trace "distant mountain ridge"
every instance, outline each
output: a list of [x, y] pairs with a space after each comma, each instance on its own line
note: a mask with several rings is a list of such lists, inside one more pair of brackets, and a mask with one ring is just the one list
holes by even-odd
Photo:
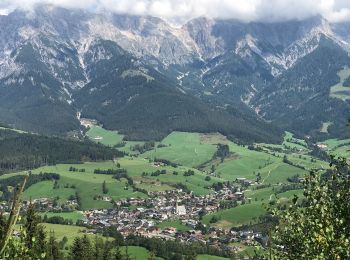
[[[332, 63], [322, 62], [311, 65], [322, 74], [331, 65], [327, 78], [334, 78], [329, 84], [337, 84], [337, 73], [341, 68], [349, 65], [350, 24], [331, 24], [319, 16], [300, 21], [291, 21], [275, 23], [263, 23], [259, 22], [245, 23], [235, 20], [215, 20], [202, 17], [190, 21], [180, 28], [174, 27], [159, 18], [114, 14], [94, 14], [83, 10], [58, 8], [50, 5], [41, 5], [30, 13], [17, 10], [6, 16], [0, 16], [0, 121], [28, 130], [58, 134], [79, 129], [79, 123], [75, 116], [77, 110], [99, 120], [109, 127], [126, 132], [137, 139], [142, 132], [152, 133], [147, 138], [158, 137], [171, 130], [219, 130], [238, 137], [243, 130], [253, 124], [251, 138], [257, 141], [281, 133], [275, 129], [267, 134], [269, 128], [274, 129], [266, 120], [284, 128], [295, 130], [301, 134], [315, 134], [327, 116], [338, 117], [332, 128], [340, 127], [347, 117], [348, 101], [331, 98], [329, 92], [332, 85], [322, 86], [323, 98], [311, 105], [322, 107], [326, 98], [332, 112], [316, 118], [306, 127], [298, 127], [311, 110], [301, 103], [310, 98], [309, 92], [302, 91], [296, 94], [298, 98], [290, 99], [296, 107], [306, 107], [303, 111], [270, 105], [288, 103], [288, 95], [271, 95], [275, 90], [286, 94], [290, 89], [303, 88], [314, 85], [313, 95], [319, 91], [316, 77], [302, 73], [319, 55], [323, 55], [321, 49], [330, 53], [337, 52], [342, 58]], [[306, 79], [301, 83], [290, 79], [298, 74]], [[177, 109], [179, 100], [186, 103], [185, 109]], [[149, 127], [152, 123], [163, 129], [157, 133], [156, 127]], [[346, 135], [346, 131], [337, 131], [333, 134]], [[237, 130], [235, 122], [240, 122], [242, 129]], [[324, 42], [328, 42], [333, 48], [324, 47]], [[219, 124], [211, 117], [222, 118]], [[156, 121], [149, 120], [155, 112]], [[166, 104], [168, 109], [158, 109]], [[296, 115], [306, 112], [305, 117]], [[291, 121], [280, 119], [287, 116]], [[221, 116], [211, 114], [213, 110]], [[283, 84], [288, 79], [290, 83]]]

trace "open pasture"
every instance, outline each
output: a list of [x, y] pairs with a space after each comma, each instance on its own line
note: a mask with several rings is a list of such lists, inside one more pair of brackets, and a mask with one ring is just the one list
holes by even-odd
[[[144, 260], [149, 258], [150, 254], [150, 253], [146, 248], [137, 246], [129, 246], [127, 247], [121, 247], [121, 253], [125, 255], [128, 254], [131, 259], [138, 260]], [[163, 258], [157, 257], [156, 258], [157, 260], [161, 260]]]
[[119, 134], [117, 131], [110, 131], [103, 128], [99, 126], [93, 126], [87, 131], [86, 135], [92, 140], [98, 143], [100, 143], [107, 146], [113, 146], [121, 142], [122, 142], [124, 136]]
[[[110, 162], [75, 164], [76, 165], [66, 164], [60, 164], [53, 166], [45, 166], [32, 171], [32, 174], [37, 174], [41, 172], [48, 172], [57, 173], [61, 176], [57, 186], [54, 190], [54, 181], [46, 181], [37, 183], [28, 188], [23, 195], [24, 199], [49, 198], [54, 198], [59, 197], [59, 201], [63, 202], [68, 200], [69, 197], [78, 193], [81, 198], [82, 205], [82, 209], [101, 208], [111, 208], [112, 206], [111, 202], [94, 199], [94, 197], [99, 195], [112, 198], [115, 200], [123, 198], [136, 197], [141, 197], [146, 195], [139, 192], [134, 192], [130, 186], [127, 190], [127, 179], [115, 180], [112, 175], [98, 174], [94, 174], [94, 169], [116, 169], [115, 165], [111, 160]], [[70, 166], [79, 169], [85, 169], [85, 172], [75, 172], [69, 171]], [[108, 189], [107, 195], [102, 193], [102, 186], [103, 182], [105, 182]]]
[[339, 83], [338, 83], [331, 87], [330, 92], [330, 97], [336, 98], [340, 99], [344, 101], [350, 99], [350, 88], [345, 86], [344, 85], [345, 80], [350, 77], [350, 69], [347, 67], [344, 68], [337, 73], [339, 77]]
[[198, 255], [196, 258], [196, 260], [228, 260], [228, 258], [221, 257], [217, 256], [207, 255]]
[[190, 167], [195, 167], [200, 165], [212, 159], [213, 156], [216, 151], [216, 145], [207, 142], [204, 138], [202, 134], [196, 133], [173, 132], [160, 143], [167, 147], [156, 148], [153, 150], [147, 152], [141, 156], [148, 158], [159, 158], [166, 159], [179, 164]]
[[48, 218], [53, 217], [61, 217], [64, 219], [70, 220], [74, 222], [72, 223], [77, 223], [75, 222], [79, 220], [83, 220], [85, 219], [84, 215], [80, 212], [76, 211], [72, 212], [57, 212], [59, 213], [53, 212], [44, 212], [40, 214], [43, 218], [46, 215]]
[[[249, 204], [242, 205], [237, 207], [219, 211], [215, 213], [209, 214], [203, 217], [203, 223], [205, 224], [214, 226], [220, 228], [229, 229], [236, 226], [240, 226], [246, 224], [255, 223], [258, 219], [259, 216], [263, 215], [266, 211], [261, 203], [253, 203]], [[218, 222], [214, 223], [210, 223], [210, 221], [214, 216], [218, 218]]]

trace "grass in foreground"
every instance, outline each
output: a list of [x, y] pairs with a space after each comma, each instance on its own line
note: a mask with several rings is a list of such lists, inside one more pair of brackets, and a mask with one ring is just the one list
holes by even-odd
[[[145, 248], [137, 246], [129, 246], [127, 247], [122, 247], [121, 250], [122, 254], [127, 254], [132, 258], [130, 259], [139, 260], [146, 260], [150, 256], [150, 252]], [[163, 258], [158, 257], [156, 259], [160, 260]]]

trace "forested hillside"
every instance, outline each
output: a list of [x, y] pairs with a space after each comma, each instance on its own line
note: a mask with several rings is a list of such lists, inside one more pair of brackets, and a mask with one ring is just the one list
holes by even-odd
[[36, 168], [45, 165], [52, 165], [58, 163], [77, 163], [87, 161], [110, 160], [118, 156], [123, 156], [123, 153], [98, 144], [95, 144], [89, 141], [74, 141], [53, 137], [49, 137], [31, 134], [19, 133], [12, 130], [0, 129], [0, 173], [11, 171]]

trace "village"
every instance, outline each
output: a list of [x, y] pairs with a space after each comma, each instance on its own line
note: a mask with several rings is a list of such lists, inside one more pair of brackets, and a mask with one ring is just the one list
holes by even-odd
[[[256, 244], [257, 241], [263, 243], [264, 238], [261, 233], [255, 233], [250, 230], [239, 231], [227, 230], [220, 228], [208, 227], [201, 222], [202, 216], [206, 214], [216, 212], [222, 207], [221, 202], [226, 201], [231, 202], [231, 207], [249, 201], [237, 187], [224, 187], [223, 189], [206, 196], [197, 196], [183, 192], [182, 189], [150, 193], [150, 198], [144, 199], [131, 199], [117, 201], [115, 209], [93, 210], [84, 211], [85, 219], [84, 224], [96, 228], [93, 232], [106, 227], [114, 226], [125, 237], [129, 235], [138, 235], [151, 238], [154, 237], [169, 240], [179, 240], [183, 242], [187, 242], [200, 241], [206, 244], [228, 249], [233, 252], [240, 250], [234, 246], [229, 246], [230, 243], [240, 241], [247, 245]], [[164, 221], [169, 222], [178, 220], [184, 226], [188, 227], [185, 231], [170, 225], [162, 228], [158, 225]]]
[[[217, 191], [214, 191], [208, 195], [196, 196], [192, 192], [188, 193], [181, 189], [177, 189], [158, 192], [149, 192], [148, 198], [131, 198], [114, 201], [114, 208], [110, 209], [94, 209], [81, 211], [85, 218], [79, 224], [90, 228], [88, 233], [95, 234], [106, 228], [114, 226], [125, 238], [129, 235], [138, 235], [151, 238], [160, 238], [166, 240], [179, 240], [183, 242], [191, 242], [198, 241], [234, 252], [240, 251], [238, 247], [233, 245], [235, 241], [248, 246], [254, 245], [258, 242], [264, 244], [264, 238], [261, 233], [248, 230], [235, 231], [206, 225], [202, 223], [202, 217], [207, 214], [214, 213], [224, 208], [235, 207], [241, 204], [250, 203], [250, 199], [244, 196], [243, 188], [250, 184], [245, 178], [239, 178], [235, 185], [225, 185]], [[42, 212], [70, 212], [76, 209], [78, 205], [76, 200], [73, 198], [62, 205], [56, 204], [54, 200], [46, 198], [42, 198], [32, 200], [38, 210]], [[176, 221], [185, 229], [178, 230], [175, 225], [170, 225]], [[1, 204], [0, 208], [5, 211], [9, 211], [8, 204]], [[24, 201], [22, 207], [24, 211], [28, 207], [29, 201]], [[102, 200], [111, 201], [110, 197], [101, 197]], [[162, 222], [171, 223], [160, 228]]]

